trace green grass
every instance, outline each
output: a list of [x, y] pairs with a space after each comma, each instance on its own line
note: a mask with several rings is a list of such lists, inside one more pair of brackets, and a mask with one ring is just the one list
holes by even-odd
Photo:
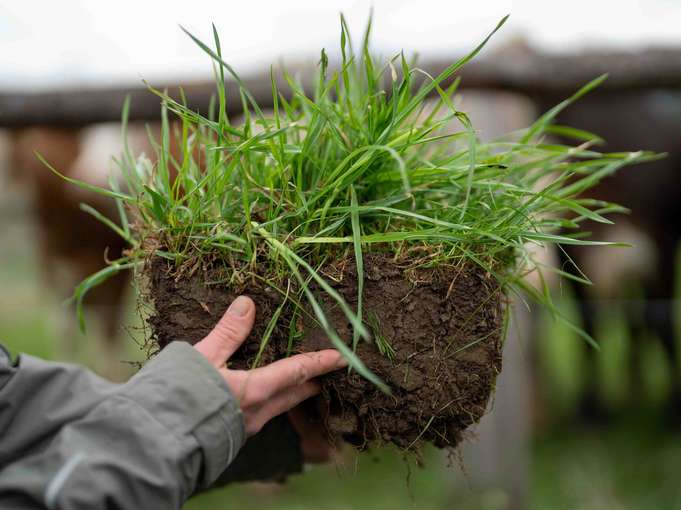
[[[117, 224], [86, 207], [129, 242], [130, 253], [87, 280], [75, 291], [79, 304], [87, 291], [118, 271], [140, 267], [150, 254], [172, 260], [179, 272], [202, 262], [225, 265], [234, 286], [256, 271], [294, 306], [306, 302], [333, 343], [347, 358], [351, 367], [385, 390], [385, 386], [354, 353], [358, 341], [372, 341], [362, 313], [363, 253], [380, 249], [419, 266], [479, 264], [498, 279], [506, 292], [524, 291], [560, 316], [546, 288], [529, 288], [522, 277], [531, 269], [555, 271], [569, 278], [559, 268], [537, 267], [528, 250], [528, 244], [606, 244], [588, 240], [578, 226], [585, 219], [608, 223], [603, 214], [623, 211], [617, 205], [581, 198], [581, 193], [623, 166], [658, 157], [644, 152], [607, 154], [597, 151], [598, 136], [553, 124], [556, 114], [604, 81], [599, 76], [525, 129], [489, 143], [481, 143], [466, 113], [456, 109], [457, 72], [478, 53], [506, 18], [469, 54], [450, 65], [436, 77], [427, 76], [403, 52], [385, 60], [373, 57], [370, 48], [371, 23], [356, 51], [341, 16], [341, 64], [334, 70], [322, 50], [312, 94], [308, 94], [301, 83], [284, 71], [283, 77], [292, 93], [286, 98], [272, 72], [272, 112], [263, 112], [232, 67], [223, 60], [216, 29], [213, 48], [188, 34], [212, 60], [216, 77], [216, 102], [206, 116], [190, 110], [182, 103], [155, 89], [162, 100], [162, 134], [156, 144], [156, 163], [126, 151], [118, 161], [123, 185], [104, 190], [76, 183], [115, 199], [121, 214]], [[333, 258], [352, 257], [357, 265], [359, 296], [357, 309], [352, 309], [320, 275], [320, 268]], [[310, 281], [335, 300], [354, 328], [352, 346], [348, 346], [329, 324]], [[243, 103], [243, 119], [236, 124], [225, 114], [227, 100]], [[240, 84], [240, 97], [227, 98], [224, 83], [228, 76]], [[575, 146], [549, 143], [546, 137], [554, 132], [574, 138]], [[180, 158], [172, 157], [171, 144], [180, 145]], [[179, 127], [171, 127], [170, 116], [180, 121]]]

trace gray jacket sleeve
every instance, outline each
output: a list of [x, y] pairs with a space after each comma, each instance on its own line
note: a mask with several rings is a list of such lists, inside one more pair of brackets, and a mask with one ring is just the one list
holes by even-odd
[[0, 508], [27, 509], [164, 509], [179, 508], [192, 493], [211, 486], [225, 471], [245, 441], [244, 426], [238, 405], [221, 376], [193, 347], [183, 343], [172, 343], [127, 382], [121, 385], [110, 383], [85, 370], [71, 365], [45, 362], [24, 354], [15, 362], [0, 348]]

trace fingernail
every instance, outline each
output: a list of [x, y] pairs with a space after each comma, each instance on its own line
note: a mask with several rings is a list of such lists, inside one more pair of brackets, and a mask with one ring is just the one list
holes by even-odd
[[249, 311], [252, 305], [250, 299], [244, 296], [238, 296], [231, 304], [228, 309], [229, 313], [236, 316], [245, 316]]

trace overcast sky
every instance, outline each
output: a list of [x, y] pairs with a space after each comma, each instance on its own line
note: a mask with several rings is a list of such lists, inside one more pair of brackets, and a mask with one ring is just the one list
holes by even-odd
[[226, 58], [243, 74], [265, 67], [283, 57], [285, 61], [316, 59], [321, 46], [332, 50], [338, 46], [338, 13], [344, 11], [357, 37], [363, 30], [371, 4], [374, 8], [375, 27], [373, 42], [374, 50], [389, 55], [402, 49], [426, 55], [458, 54], [472, 47], [507, 13], [512, 14], [510, 20], [493, 42], [497, 45], [523, 34], [540, 50], [555, 52], [573, 51], [586, 47], [637, 48], [643, 46], [681, 44], [681, 0], [514, 0], [394, 0], [354, 1], [347, 0], [273, 1], [251, 0], [247, 1], [167, 0], [160, 1], [42, 0], [0, 0], [0, 89], [16, 88], [27, 89], [71, 85], [107, 85], [138, 82], [143, 78], [154, 81], [207, 77], [210, 72], [209, 61], [178, 27], [180, 23], [204, 40], [211, 39], [211, 21], [216, 24], [220, 33]]

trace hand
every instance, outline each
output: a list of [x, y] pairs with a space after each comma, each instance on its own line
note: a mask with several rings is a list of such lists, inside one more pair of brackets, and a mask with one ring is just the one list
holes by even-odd
[[252, 300], [245, 296], [240, 296], [235, 299], [213, 330], [194, 347], [213, 364], [223, 377], [240, 404], [248, 436], [255, 434], [272, 418], [291, 409], [303, 401], [319, 392], [319, 385], [314, 378], [348, 365], [337, 350], [330, 349], [297, 355], [277, 361], [269, 365], [250, 370], [235, 370], [227, 369], [225, 364], [246, 339], [251, 331], [255, 317], [255, 306]]

